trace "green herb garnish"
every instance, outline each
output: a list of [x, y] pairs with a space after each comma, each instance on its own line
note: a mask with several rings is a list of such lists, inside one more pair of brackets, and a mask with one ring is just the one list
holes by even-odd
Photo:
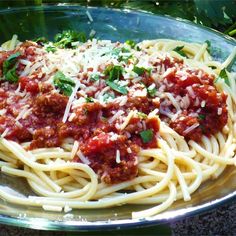
[[48, 52], [52, 52], [52, 53], [56, 52], [57, 48], [56, 50], [56, 47], [52, 46], [48, 46], [47, 48], [46, 46], [46, 51]]
[[[132, 56], [129, 49], [122, 47], [124, 48], [117, 48], [111, 49], [113, 50], [108, 53], [105, 54], [110, 54], [116, 56], [118, 61], [121, 62], [121, 61], [128, 62], [128, 58], [129, 60]], [[120, 54], [123, 53], [123, 55]]]
[[147, 115], [145, 113], [141, 112], [137, 112], [137, 116], [142, 119], [146, 119], [147, 117]]
[[127, 40], [125, 43], [131, 47], [131, 48], [136, 50], [138, 51], [142, 50], [137, 46], [137, 43], [135, 41], [131, 40]]
[[133, 50], [135, 48], [136, 44], [133, 40], [128, 40], [124, 42], [131, 47]]
[[67, 96], [70, 96], [72, 94], [73, 88], [75, 85], [75, 84], [71, 79], [66, 77], [61, 71], [59, 71], [54, 75], [53, 80], [53, 82], [55, 86], [59, 88], [62, 93]]
[[86, 97], [85, 99], [87, 103], [93, 103], [94, 101], [95, 100], [91, 97]]
[[188, 57], [184, 51], [183, 50], [184, 46], [178, 46], [172, 50], [176, 52], [179, 54], [184, 57], [188, 58]]
[[225, 83], [229, 86], [230, 86], [230, 84], [228, 76], [225, 67], [224, 69], [220, 71], [220, 73], [218, 77], [215, 81], [215, 83], [220, 80], [224, 80]]
[[206, 117], [207, 116], [203, 114], [199, 114], [198, 117], [200, 120], [204, 120]]
[[207, 43], [207, 49], [208, 53], [211, 53], [211, 42], [208, 40], [206, 40], [205, 43]]
[[148, 86], [147, 90], [148, 94], [152, 97], [154, 97], [156, 95], [157, 89], [155, 87], [150, 89]]
[[147, 69], [143, 67], [134, 66], [133, 71], [140, 76], [144, 74], [144, 73], [148, 73], [150, 76], [151, 71], [150, 67], [149, 69]]
[[104, 72], [105, 75], [108, 76], [108, 80], [111, 81], [118, 80], [120, 79], [122, 75], [123, 69], [121, 66], [117, 65], [111, 65], [107, 67]]
[[64, 31], [61, 33], [56, 34], [55, 39], [54, 37], [55, 43], [53, 44], [57, 47], [62, 48], [73, 48], [72, 43], [75, 42], [79, 41], [80, 42], [86, 42], [87, 39], [85, 33], [81, 32], [79, 32], [71, 30], [66, 30], [68, 31]]
[[141, 137], [143, 142], [146, 143], [150, 142], [152, 140], [153, 136], [153, 131], [150, 129], [142, 131], [141, 130], [140, 135]]
[[210, 68], [214, 70], [215, 69], [218, 67], [214, 66], [209, 66]]
[[125, 95], [128, 94], [128, 91], [126, 87], [124, 86], [122, 86], [112, 81], [108, 80], [106, 80], [106, 84], [114, 90], [120, 93]]
[[18, 51], [17, 53], [10, 55], [3, 63], [3, 74], [5, 77], [5, 78], [7, 81], [15, 83], [16, 82], [19, 80], [19, 76], [16, 73], [17, 63], [16, 65], [19, 56], [21, 55]]

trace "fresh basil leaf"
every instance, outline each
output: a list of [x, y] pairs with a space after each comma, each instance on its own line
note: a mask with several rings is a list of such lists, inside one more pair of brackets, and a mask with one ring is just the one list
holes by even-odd
[[150, 76], [151, 71], [150, 67], [149, 69], [147, 69], [143, 67], [134, 66], [133, 71], [140, 76], [147, 72]]
[[13, 83], [17, 82], [19, 79], [18, 74], [17, 76], [16, 71], [17, 65], [16, 65], [18, 57], [21, 55], [18, 51], [17, 53], [10, 55], [3, 63], [3, 75], [4, 75], [6, 80]]
[[60, 83], [56, 86], [58, 86], [60, 90], [64, 95], [69, 96], [71, 95], [73, 91], [73, 87], [71, 85], [67, 84]]
[[143, 142], [146, 143], [150, 142], [153, 138], [153, 131], [150, 129], [142, 131], [141, 130], [140, 135], [141, 137]]
[[120, 93], [126, 95], [124, 94], [128, 94], [128, 91], [126, 87], [125, 86], [121, 86], [118, 84], [112, 81], [108, 80], [106, 80], [106, 84], [114, 90]]
[[59, 71], [54, 75], [53, 80], [53, 82], [55, 86], [59, 88], [62, 93], [67, 96], [70, 96], [73, 90], [73, 88], [75, 85], [74, 81], [73, 81], [69, 78], [68, 78], [60, 71]]
[[111, 65], [107, 67], [104, 72], [105, 75], [108, 76], [108, 80], [111, 81], [118, 80], [120, 79], [122, 75], [123, 69], [121, 66], [117, 65]]
[[8, 70], [6, 74], [5, 75], [5, 79], [10, 82], [14, 83], [18, 82], [19, 78], [19, 77], [16, 73], [16, 64], [12, 69]]
[[218, 77], [215, 81], [215, 83], [219, 80], [221, 79], [224, 80], [225, 83], [229, 86], [230, 86], [230, 84], [228, 76], [225, 67], [224, 69], [220, 71], [220, 73]]
[[18, 58], [21, 54], [18, 52], [17, 53], [10, 55], [3, 63], [3, 74], [6, 74], [8, 70], [15, 66], [16, 63]]
[[61, 33], [56, 34], [54, 38], [55, 42], [54, 44], [56, 47], [63, 48], [73, 48], [72, 43], [75, 42], [79, 41], [82, 42], [86, 42], [87, 39], [85, 33], [81, 32], [79, 32], [71, 30], [66, 30], [68, 31], [64, 31]]
[[57, 48], [56, 50], [56, 47], [52, 46], [48, 46], [46, 49], [47, 52], [52, 52], [52, 53], [56, 52]]
[[188, 58], [188, 57], [184, 51], [183, 50], [184, 46], [178, 46], [172, 50], [176, 52], [179, 54], [184, 57]]

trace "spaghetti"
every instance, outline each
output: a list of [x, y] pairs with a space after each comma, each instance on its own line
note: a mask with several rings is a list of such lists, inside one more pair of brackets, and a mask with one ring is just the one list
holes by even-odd
[[20, 197], [0, 188], [0, 197], [9, 202], [22, 205], [41, 206], [44, 210], [61, 211], [68, 211], [75, 208], [102, 208], [125, 204], [156, 204], [156, 206], [140, 212], [132, 212], [132, 218], [141, 218], [155, 215], [167, 209], [178, 199], [191, 201], [191, 194], [195, 192], [204, 181], [220, 176], [226, 166], [235, 164], [236, 134], [236, 91], [235, 74], [225, 70], [235, 56], [235, 49], [223, 64], [212, 60], [208, 52], [207, 43], [201, 44], [170, 40], [147, 40], [136, 45], [130, 42], [122, 43], [113, 43], [109, 41], [92, 39], [84, 43], [74, 41], [68, 49], [52, 43], [41, 44], [30, 41], [20, 43], [14, 35], [12, 40], [2, 45], [0, 56], [0, 73], [1, 77], [0, 100], [1, 113], [0, 120], [0, 166], [3, 173], [24, 178], [38, 196]]

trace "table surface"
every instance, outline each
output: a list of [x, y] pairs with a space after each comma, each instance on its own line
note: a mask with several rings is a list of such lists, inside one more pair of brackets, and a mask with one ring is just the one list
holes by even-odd
[[162, 226], [161, 228], [158, 226], [151, 227], [138, 229], [124, 230], [115, 231], [79, 233], [77, 232], [67, 232], [45, 231], [36, 230], [20, 228], [10, 226], [0, 225], [0, 236], [73, 236], [77, 235], [88, 236], [100, 236], [98, 235], [106, 236], [110, 235], [115, 236], [120, 236], [125, 235], [129, 236], [134, 235], [173, 235], [177, 236], [192, 235], [236, 235], [236, 203], [230, 203], [232, 204], [225, 205], [206, 213], [175, 222], [170, 222], [169, 226]]

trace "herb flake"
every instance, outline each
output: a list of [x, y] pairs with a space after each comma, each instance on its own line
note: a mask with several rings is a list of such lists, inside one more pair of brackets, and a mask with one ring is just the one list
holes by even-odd
[[153, 131], [150, 129], [142, 131], [140, 133], [141, 138], [143, 142], [143, 143], [147, 143], [151, 141], [153, 138]]
[[156, 95], [157, 89], [155, 87], [150, 89], [148, 86], [147, 90], [148, 94], [152, 97], [154, 97]]
[[123, 68], [121, 66], [117, 65], [111, 65], [107, 67], [104, 72], [105, 75], [108, 76], [108, 80], [110, 81], [119, 80], [121, 77], [123, 72]]
[[21, 55], [18, 51], [17, 53], [10, 55], [3, 63], [3, 75], [4, 75], [6, 80], [13, 83], [18, 82], [19, 78], [19, 77], [16, 73], [17, 63], [16, 65], [19, 56]]
[[56, 50], [56, 47], [52, 46], [48, 46], [47, 48], [46, 46], [46, 51], [48, 52], [52, 52], [52, 53], [56, 52], [57, 48]]
[[220, 73], [218, 77], [215, 81], [215, 83], [220, 80], [223, 80], [229, 87], [230, 85], [230, 84], [228, 76], [225, 67], [224, 69], [220, 71]]
[[144, 74], [144, 73], [148, 73], [150, 76], [151, 71], [150, 67], [149, 69], [147, 69], [143, 67], [134, 66], [133, 70], [136, 74], [140, 76]]
[[184, 57], [188, 58], [188, 57], [184, 51], [183, 50], [184, 46], [178, 46], [172, 50], [178, 53], [178, 54]]
[[87, 103], [93, 103], [94, 101], [95, 100], [91, 97], [86, 97], [85, 99]]
[[57, 47], [62, 48], [73, 48], [72, 43], [75, 42], [86, 42], [87, 39], [85, 33], [83, 32], [79, 32], [72, 30], [67, 30], [57, 34], [56, 35], [54, 39], [55, 41], [54, 45]]
[[72, 94], [73, 88], [75, 85], [74, 81], [73, 81], [69, 78], [68, 78], [60, 71], [59, 71], [54, 75], [53, 80], [53, 82], [55, 86], [59, 88], [59, 89], [64, 95], [69, 96]]
[[106, 80], [106, 84], [114, 90], [120, 93], [125, 95], [128, 94], [128, 91], [126, 87], [124, 86], [122, 86], [112, 81], [108, 80]]

